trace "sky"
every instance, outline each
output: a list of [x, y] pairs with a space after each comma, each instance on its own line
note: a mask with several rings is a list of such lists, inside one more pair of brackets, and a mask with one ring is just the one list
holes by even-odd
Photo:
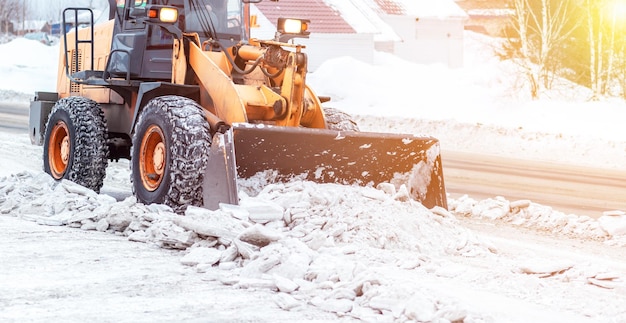
[[60, 21], [63, 9], [69, 7], [86, 7], [93, 6], [93, 8], [108, 8], [108, 0], [57, 0], [53, 1], [41, 0], [25, 0], [28, 7], [27, 19], [38, 20], [42, 20], [56, 22]]
[[[428, 209], [387, 185], [379, 188], [320, 184], [297, 180], [273, 184], [265, 173], [239, 182], [240, 206], [224, 205], [216, 212], [191, 207], [184, 217], [173, 214], [166, 206], [137, 204], [130, 189], [128, 161], [110, 164], [101, 195], [68, 182], [56, 183], [41, 171], [42, 148], [30, 145], [28, 134], [0, 131], [0, 260], [0, 320], [9, 322], [158, 321], [201, 321], [209, 317], [219, 321], [369, 321], [562, 322], [626, 322], [626, 263], [623, 256], [626, 245], [626, 212], [615, 209], [596, 219], [583, 215], [565, 214], [531, 201], [512, 201], [496, 196], [478, 201], [469, 195], [449, 200], [449, 210]], [[410, 128], [411, 120], [438, 122], [432, 133], [444, 148], [620, 169], [626, 162], [626, 132], [620, 131], [626, 107], [622, 100], [587, 101], [585, 89], [571, 86], [547, 94], [536, 102], [515, 90], [517, 83], [509, 65], [494, 58], [492, 40], [473, 33], [466, 33], [466, 67], [452, 70], [442, 66], [410, 63], [380, 52], [372, 65], [346, 57], [329, 60], [307, 78], [316, 93], [333, 97], [332, 106], [375, 122], [362, 125], [362, 130], [425, 131]], [[18, 39], [0, 46], [0, 101], [26, 107], [29, 92], [55, 89], [57, 47], [48, 47], [33, 41]], [[465, 130], [474, 129], [481, 124], [480, 138], [467, 138]], [[410, 83], [396, 75], [412, 75]]]

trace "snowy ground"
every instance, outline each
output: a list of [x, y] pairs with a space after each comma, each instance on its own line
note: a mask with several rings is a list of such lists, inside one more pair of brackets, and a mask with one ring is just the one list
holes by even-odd
[[[509, 201], [496, 197], [478, 201], [468, 197], [449, 200], [450, 210], [429, 210], [384, 186], [380, 189], [299, 182], [268, 184], [260, 177], [240, 182], [242, 201], [239, 207], [227, 206], [216, 212], [193, 208], [182, 218], [162, 206], [146, 206], [136, 203], [130, 191], [128, 162], [111, 163], [101, 195], [68, 182], [55, 183], [41, 171], [41, 147], [31, 146], [26, 134], [0, 132], [0, 227], [4, 233], [0, 239], [0, 321], [146, 321], [344, 321], [587, 322], [626, 322], [626, 261], [626, 213], [614, 209], [598, 219], [561, 213], [529, 201]], [[626, 165], [626, 132], [619, 130], [626, 111], [623, 101], [583, 102], [571, 93], [584, 96], [583, 89], [535, 102], [510, 93], [513, 80], [502, 71], [511, 68], [492, 59], [485, 40], [469, 33], [466, 68], [457, 70], [411, 64], [381, 54], [379, 63], [371, 66], [346, 58], [330, 61], [309, 77], [319, 94], [334, 96], [333, 106], [356, 114], [363, 130], [426, 133], [440, 139], [444, 148], [621, 169]], [[54, 89], [55, 70], [40, 62], [51, 58], [34, 59], [35, 66], [26, 65], [14, 52], [50, 55], [39, 43], [12, 42], [0, 47], [0, 69], [4, 76], [0, 94], [4, 101], [24, 102], [20, 93]], [[406, 83], [396, 75], [414, 76], [414, 82]]]

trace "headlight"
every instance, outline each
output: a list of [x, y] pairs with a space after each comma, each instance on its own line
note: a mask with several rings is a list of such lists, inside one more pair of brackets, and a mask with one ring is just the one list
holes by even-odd
[[178, 17], [178, 10], [174, 8], [162, 8], [159, 13], [159, 17], [162, 22], [164, 22], [173, 23], [177, 21]]
[[309, 34], [308, 29], [308, 25], [310, 20], [297, 19], [287, 18], [278, 18], [277, 28], [279, 33], [284, 34], [307, 35]]

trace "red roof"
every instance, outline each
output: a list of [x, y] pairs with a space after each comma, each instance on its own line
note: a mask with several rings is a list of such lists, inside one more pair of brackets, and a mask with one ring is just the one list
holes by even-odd
[[330, 7], [322, 0], [310, 0], [306, 1], [298, 0], [281, 0], [277, 2], [271, 1], [265, 1], [255, 4], [258, 9], [262, 12], [264, 16], [274, 24], [276, 23], [279, 17], [288, 18], [310, 19], [309, 31], [313, 33], [357, 33], [341, 16], [340, 13]]
[[394, 15], [404, 15], [405, 11], [401, 4], [398, 3], [392, 0], [375, 0], [376, 3], [379, 7], [385, 14]]

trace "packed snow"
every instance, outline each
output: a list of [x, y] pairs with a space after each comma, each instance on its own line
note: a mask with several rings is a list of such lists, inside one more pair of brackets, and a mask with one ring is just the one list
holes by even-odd
[[[626, 322], [626, 264], [623, 257], [626, 246], [626, 212], [611, 209], [597, 219], [584, 215], [565, 214], [527, 200], [509, 201], [498, 196], [480, 201], [468, 196], [449, 200], [449, 209], [427, 209], [393, 186], [362, 187], [294, 181], [273, 184], [265, 173], [239, 182], [240, 205], [224, 205], [216, 212], [190, 206], [184, 217], [174, 214], [167, 206], [139, 204], [131, 194], [128, 161], [111, 162], [100, 195], [68, 181], [55, 182], [42, 171], [42, 148], [30, 145], [27, 133], [0, 131], [0, 244], [0, 321], [54, 321], [215, 321], [516, 322]], [[496, 60], [489, 40], [468, 32], [465, 68], [452, 70], [442, 66], [412, 64], [381, 52], [372, 66], [347, 57], [330, 60], [309, 76], [309, 81], [319, 94], [333, 96], [333, 106], [354, 114], [364, 130], [418, 132], [433, 130], [444, 149], [462, 150], [618, 168], [626, 164], [626, 133], [619, 130], [626, 111], [623, 101], [584, 102], [584, 88], [550, 93], [543, 100], [531, 101], [513, 90], [519, 82], [509, 73], [514, 67]], [[18, 39], [0, 46], [0, 69], [4, 77], [0, 84], [2, 101], [22, 104], [33, 91], [54, 90], [58, 48]], [[468, 138], [468, 128], [476, 134], [478, 124], [480, 140]], [[595, 158], [580, 158], [589, 153]]]

